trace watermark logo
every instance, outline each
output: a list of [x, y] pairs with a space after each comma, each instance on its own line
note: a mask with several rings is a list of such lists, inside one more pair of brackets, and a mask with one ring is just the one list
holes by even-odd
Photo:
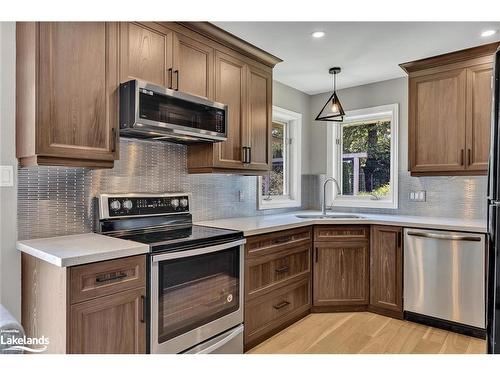
[[25, 352], [36, 353], [41, 353], [46, 351], [50, 342], [48, 338], [42, 335], [41, 337], [28, 337], [25, 335], [21, 335], [19, 329], [4, 329], [0, 331], [0, 349], [5, 353]]

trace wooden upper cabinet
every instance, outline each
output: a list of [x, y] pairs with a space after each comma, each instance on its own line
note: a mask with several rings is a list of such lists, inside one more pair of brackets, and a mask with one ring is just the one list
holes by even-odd
[[248, 122], [247, 131], [248, 146], [250, 147], [250, 169], [259, 170], [267, 171], [270, 167], [271, 137], [270, 137], [272, 118], [272, 74], [249, 65], [248, 92], [248, 114], [249, 118]]
[[213, 100], [214, 96], [213, 92], [214, 88], [214, 49], [210, 46], [183, 35], [179, 33], [175, 33], [174, 37], [173, 54], [173, 69], [172, 88], [184, 92]]
[[244, 125], [248, 110], [245, 105], [246, 101], [246, 74], [247, 70], [244, 62], [230, 55], [217, 51], [215, 61], [215, 101], [228, 105], [228, 123], [230, 126], [230, 130], [227, 135], [227, 141], [215, 144], [215, 166], [225, 168], [223, 167], [238, 169], [242, 163], [242, 148], [244, 145], [245, 130]]
[[370, 267], [370, 309], [375, 312], [401, 319], [403, 318], [403, 271], [402, 228], [398, 227], [373, 225], [371, 228]]
[[153, 24], [147, 24], [129, 23], [125, 22], [120, 24], [120, 43], [121, 47], [120, 66], [120, 77], [122, 82], [133, 79], [137, 79], [163, 86], [170, 87], [173, 73], [173, 32], [166, 28]]
[[409, 169], [413, 175], [474, 175], [487, 173], [487, 162], [489, 153], [491, 106], [492, 89], [491, 88], [493, 55], [500, 43], [496, 42], [490, 44], [399, 65], [409, 74]]
[[[208, 172], [233, 172], [247, 174], [260, 174], [268, 170], [270, 166], [270, 151], [272, 112], [272, 68], [259, 66], [248, 59], [235, 53], [215, 52], [215, 100], [228, 105], [228, 139], [224, 142], [212, 144], [193, 145], [188, 148], [188, 171], [193, 173]], [[250, 159], [245, 161], [243, 157], [245, 147], [250, 150]]]
[[493, 67], [491, 63], [471, 67], [467, 69], [467, 93], [466, 98], [468, 111], [466, 115], [467, 133], [467, 157], [466, 164], [468, 170], [487, 170], [490, 147], [491, 117], [492, 95], [492, 87]]
[[112, 167], [114, 160], [118, 158], [117, 126], [118, 122], [118, 24], [99, 22], [61, 22], [43, 23], [17, 23], [17, 30], [16, 115], [17, 131], [17, 154], [22, 166], [35, 165], [53, 165], [99, 167]]
[[411, 109], [410, 116], [412, 124], [410, 137], [411, 145], [410, 150], [412, 163], [411, 167], [413, 172], [451, 171], [464, 169], [465, 124], [466, 84], [466, 70], [458, 69], [415, 78], [410, 81], [411, 101]]

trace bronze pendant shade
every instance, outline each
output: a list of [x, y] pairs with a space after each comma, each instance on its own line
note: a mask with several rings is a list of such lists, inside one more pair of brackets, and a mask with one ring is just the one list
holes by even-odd
[[325, 121], [342, 122], [344, 117], [345, 113], [338, 97], [336, 93], [336, 75], [341, 72], [341, 67], [330, 68], [329, 73], [333, 75], [333, 92], [317, 116], [315, 120], [320, 121]]

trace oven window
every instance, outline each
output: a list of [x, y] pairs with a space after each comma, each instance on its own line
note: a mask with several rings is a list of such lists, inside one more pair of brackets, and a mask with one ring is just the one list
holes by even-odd
[[159, 262], [158, 328], [158, 335], [159, 343], [163, 342], [194, 329], [239, 309], [239, 246], [223, 251], [173, 260]]
[[181, 99], [156, 93], [152, 95], [140, 92], [139, 97], [140, 102], [139, 107], [139, 118], [159, 122], [217, 133], [226, 133], [225, 128], [225, 111], [201, 104], [195, 103]]

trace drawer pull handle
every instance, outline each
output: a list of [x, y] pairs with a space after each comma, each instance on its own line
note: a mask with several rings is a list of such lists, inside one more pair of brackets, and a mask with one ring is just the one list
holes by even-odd
[[97, 276], [95, 280], [97, 284], [98, 283], [102, 283], [116, 280], [120, 280], [127, 277], [127, 274], [123, 273], [120, 273], [113, 275]]
[[288, 237], [281, 237], [277, 239], [273, 240], [274, 244], [279, 244], [291, 241], [291, 237], [287, 236]]
[[273, 306], [276, 310], [279, 310], [291, 304], [287, 301], [283, 301]]
[[289, 270], [289, 266], [283, 266], [274, 270], [276, 271], [274, 272], [279, 273], [283, 273], [288, 271]]

